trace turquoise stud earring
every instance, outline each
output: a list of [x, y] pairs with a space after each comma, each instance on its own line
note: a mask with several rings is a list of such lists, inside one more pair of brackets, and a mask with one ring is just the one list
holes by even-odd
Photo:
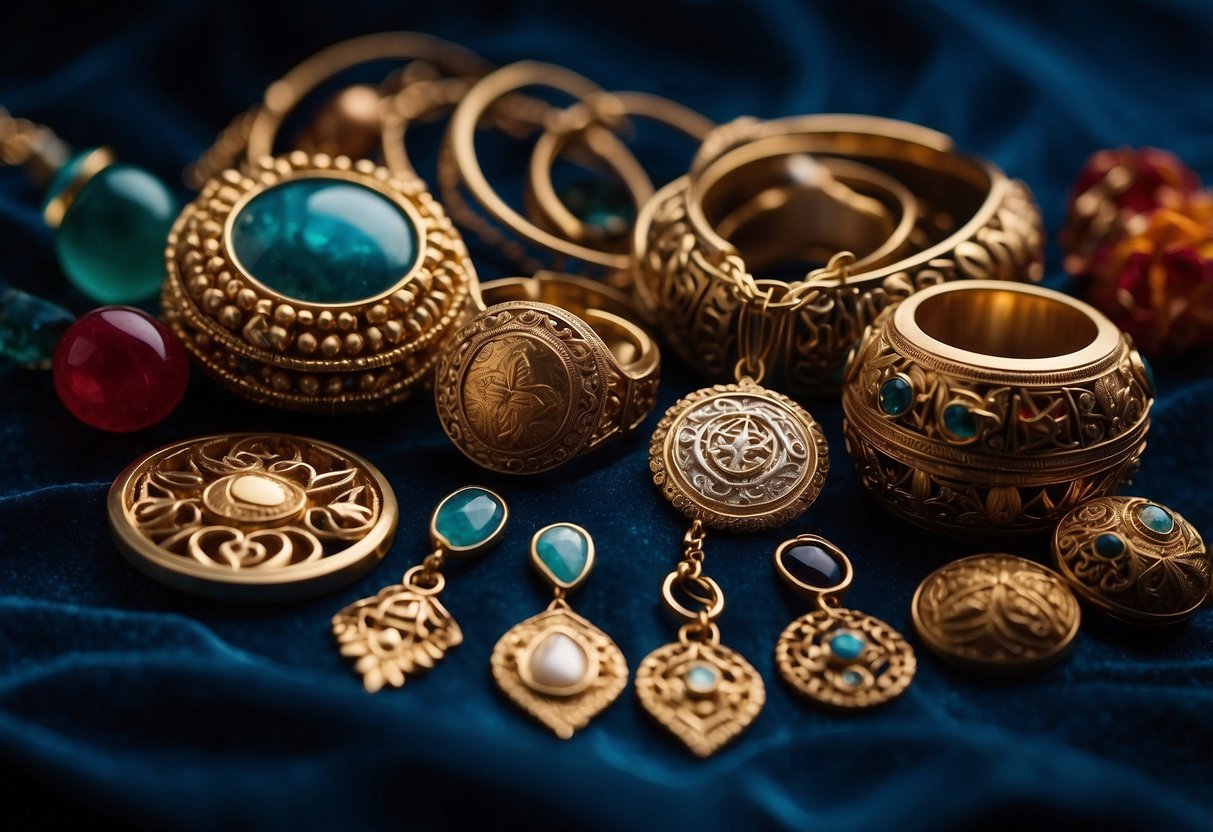
[[565, 596], [584, 581], [593, 566], [595, 554], [592, 538], [584, 528], [570, 523], [558, 523], [537, 531], [531, 542], [531, 561], [548, 583], [552, 585], [555, 597], [545, 611], [516, 625], [498, 641], [491, 658], [492, 673], [499, 687], [509, 698], [556, 733], [559, 738], [568, 739], [617, 698], [627, 684], [628, 670], [624, 656], [609, 636], [572, 610]]
[[446, 583], [440, 569], [447, 558], [466, 558], [481, 554], [497, 542], [504, 531], [509, 512], [503, 498], [488, 489], [472, 486], [449, 494], [436, 509], [429, 524], [433, 552], [405, 573], [400, 584], [388, 585], [376, 595], [351, 604], [332, 618], [332, 630], [342, 655], [354, 661], [354, 668], [362, 677], [365, 689], [372, 694], [386, 685], [401, 687], [409, 676], [421, 674], [433, 668], [449, 650], [463, 642], [462, 629], [438, 598]]

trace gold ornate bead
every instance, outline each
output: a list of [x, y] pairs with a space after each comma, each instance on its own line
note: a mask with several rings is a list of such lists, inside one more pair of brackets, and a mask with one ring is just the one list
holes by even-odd
[[1204, 602], [1210, 591], [1211, 564], [1205, 545], [1197, 530], [1175, 511], [1141, 497], [1112, 497], [1097, 498], [1078, 506], [1063, 518], [1053, 534], [1052, 549], [1057, 568], [1070, 587], [1087, 601], [1115, 618], [1138, 624], [1167, 624], [1187, 618]]
[[848, 366], [843, 398], [846, 445], [864, 486], [891, 511], [933, 531], [954, 534], [1024, 534], [1050, 530], [1065, 512], [1086, 500], [1112, 492], [1135, 472], [1144, 447], [1154, 393], [1150, 377], [1132, 344], [1106, 317], [1082, 302], [1045, 288], [993, 281], [965, 281], [925, 288], [882, 315], [864, 336]]
[[942, 659], [966, 668], [997, 673], [1014, 673], [1040, 669], [1060, 659], [1076, 637], [1082, 618], [1077, 599], [1054, 572], [1032, 561], [1007, 554], [992, 553], [972, 556], [949, 563], [928, 575], [919, 586], [910, 604], [915, 630], [928, 648]]
[[111, 530], [121, 552], [136, 568], [172, 587], [210, 597], [259, 600], [291, 599], [319, 594], [354, 580], [375, 566], [389, 548], [398, 519], [393, 490], [380, 472], [364, 459], [330, 443], [281, 434], [231, 434], [190, 439], [152, 452], [133, 463], [115, 481], [107, 499]]

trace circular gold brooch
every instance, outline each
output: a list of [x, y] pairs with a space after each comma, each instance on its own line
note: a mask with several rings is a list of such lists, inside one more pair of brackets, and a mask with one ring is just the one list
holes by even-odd
[[1164, 624], [1182, 620], [1198, 609], [1210, 592], [1210, 561], [1203, 541], [1196, 529], [1173, 510], [1140, 497], [1101, 497], [1083, 504], [1064, 516], [1053, 536], [1053, 555], [1062, 577], [1083, 598], [1114, 617], [1134, 624]]
[[362, 458], [330, 443], [281, 434], [234, 434], [190, 439], [149, 453], [128, 467], [115, 481], [107, 498], [111, 531], [120, 550], [137, 569], [175, 588], [206, 596], [244, 600], [281, 600], [316, 595], [354, 580], [376, 565], [389, 548], [397, 521], [397, 505], [391, 487], [379, 471]]
[[655, 482], [669, 501], [688, 518], [700, 520], [710, 527], [734, 531], [750, 531], [778, 526], [802, 514], [815, 500], [823, 485], [828, 468], [828, 449], [824, 435], [813, 417], [791, 399], [744, 378], [740, 383], [702, 388], [679, 401], [666, 413], [653, 436], [650, 447], [650, 463]]
[[928, 648], [944, 660], [970, 669], [1010, 673], [1039, 669], [1059, 659], [1071, 645], [1080, 628], [1081, 612], [1076, 598], [1054, 572], [1034, 562], [1008, 554], [993, 553], [972, 556], [951, 562], [929, 574], [919, 586], [910, 605], [915, 629]]

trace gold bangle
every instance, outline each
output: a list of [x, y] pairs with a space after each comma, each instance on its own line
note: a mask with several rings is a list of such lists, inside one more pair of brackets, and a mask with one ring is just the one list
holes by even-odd
[[920, 291], [884, 313], [868, 331], [849, 363], [842, 401], [847, 448], [865, 487], [890, 510], [928, 529], [952, 533], [1030, 533], [1050, 529], [1064, 513], [1085, 500], [1110, 493], [1135, 472], [1145, 441], [1154, 393], [1148, 369], [1128, 339], [1106, 317], [1085, 303], [1048, 289], [1015, 283], [971, 280], [937, 285]]
[[[781, 165], [786, 173], [783, 193], [819, 191], [829, 193], [816, 176], [798, 176], [795, 168], [814, 158], [825, 171], [840, 161], [869, 168], [914, 195], [914, 226], [906, 233], [899, 221], [908, 214], [871, 184], [848, 183], [856, 195], [882, 200], [903, 240], [875, 240], [857, 224], [837, 225], [824, 240], [818, 228], [782, 236], [793, 261], [801, 259], [819, 242], [816, 260], [831, 246], [852, 245], [857, 260], [843, 280], [831, 271], [805, 281], [816, 294], [810, 301], [789, 309], [788, 333], [767, 370], [782, 377], [779, 388], [794, 395], [819, 394], [839, 386], [844, 355], [883, 308], [925, 286], [958, 278], [1039, 279], [1043, 240], [1038, 210], [1026, 185], [1009, 179], [991, 163], [957, 154], [948, 136], [916, 125], [873, 117], [828, 115], [799, 117], [766, 122], [745, 119], [721, 126], [706, 139], [688, 175], [659, 190], [642, 208], [633, 235], [635, 291], [645, 315], [662, 322], [672, 348], [712, 378], [729, 377], [741, 356], [736, 335], [741, 303], [735, 288], [740, 275], [772, 292], [776, 301], [787, 288], [783, 281], [755, 279], [744, 249], [720, 234], [721, 207], [766, 197], [747, 186], [747, 170], [763, 171], [756, 180], [769, 190]], [[858, 198], [835, 195], [831, 200], [853, 218], [871, 216]], [[778, 250], [765, 251], [756, 266], [769, 267]]]
[[[477, 277], [458, 232], [419, 179], [391, 172], [368, 161], [297, 152], [276, 159], [266, 158], [246, 174], [232, 169], [208, 183], [194, 202], [184, 208], [169, 236], [162, 304], [166, 321], [208, 374], [249, 399], [291, 409], [333, 413], [375, 409], [403, 399], [428, 380], [447, 338], [474, 310]], [[345, 268], [342, 273], [365, 279], [366, 294], [327, 283], [296, 292], [308, 269], [277, 263], [271, 280], [262, 269], [242, 262], [233, 236], [236, 229], [260, 222], [287, 224], [281, 212], [258, 217], [251, 208], [259, 198], [298, 184], [346, 183], [360, 202], [359, 215], [372, 208], [383, 219], [401, 227], [391, 238], [397, 257], [372, 275], [383, 279], [371, 286], [371, 269]], [[332, 253], [342, 242], [326, 241], [324, 251]], [[399, 241], [412, 239], [411, 253]], [[274, 198], [291, 199], [282, 190]]]
[[661, 358], [655, 341], [629, 318], [631, 313], [626, 297], [588, 280], [567, 275], [541, 274], [533, 278], [513, 278], [486, 284], [482, 291], [489, 306], [455, 335], [439, 366], [435, 383], [436, 408], [444, 430], [458, 449], [478, 465], [503, 473], [528, 474], [549, 470], [639, 426], [655, 404]]

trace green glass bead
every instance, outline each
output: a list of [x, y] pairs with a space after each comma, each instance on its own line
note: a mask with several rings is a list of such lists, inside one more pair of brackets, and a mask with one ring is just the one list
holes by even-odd
[[467, 487], [446, 497], [435, 511], [432, 522], [432, 530], [437, 538], [454, 549], [469, 550], [482, 546], [494, 540], [503, 528], [506, 518], [506, 509], [503, 501], [493, 492], [477, 487]]
[[977, 426], [976, 419], [971, 411], [965, 406], [958, 404], [951, 404], [946, 407], [943, 414], [945, 427], [949, 433], [959, 439], [965, 440], [973, 438], [977, 432]]
[[177, 212], [176, 200], [166, 186], [150, 172], [132, 165], [114, 164], [101, 170], [86, 183], [69, 206], [57, 231], [55, 252], [68, 279], [89, 298], [104, 304], [126, 304], [146, 299], [158, 291], [164, 276], [164, 253], [168, 235]]
[[557, 524], [543, 530], [537, 534], [533, 543], [534, 554], [539, 566], [556, 584], [570, 587], [580, 582], [588, 571], [590, 566], [591, 544], [588, 535], [579, 527], [569, 524]]
[[913, 391], [911, 385], [903, 378], [895, 376], [885, 381], [879, 389], [879, 404], [882, 411], [887, 415], [896, 416], [903, 414], [909, 409], [913, 401]]
[[74, 316], [64, 308], [11, 287], [2, 287], [0, 291], [0, 356], [5, 356], [20, 364], [32, 367], [49, 367], [60, 338], [75, 320]]
[[380, 295], [402, 281], [416, 260], [419, 234], [407, 214], [383, 194], [360, 184], [328, 178], [294, 180], [272, 187], [254, 197], [240, 212], [233, 223], [231, 238], [233, 252], [244, 269], [259, 282], [289, 297], [314, 303], [346, 303]]

